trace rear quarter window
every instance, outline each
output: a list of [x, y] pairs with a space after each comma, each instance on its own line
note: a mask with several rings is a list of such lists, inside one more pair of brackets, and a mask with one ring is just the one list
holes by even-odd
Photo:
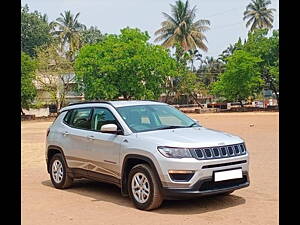
[[71, 115], [73, 111], [74, 110], [69, 110], [65, 116], [63, 120], [64, 122], [65, 123], [69, 125], [70, 123]]

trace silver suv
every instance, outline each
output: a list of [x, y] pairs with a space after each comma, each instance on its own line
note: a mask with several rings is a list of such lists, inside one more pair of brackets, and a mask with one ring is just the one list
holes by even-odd
[[47, 169], [50, 175], [53, 185], [57, 188], [61, 189], [69, 187], [75, 178], [86, 178], [114, 184], [120, 187], [123, 196], [130, 196], [134, 204], [138, 209], [149, 210], [159, 207], [164, 199], [176, 199], [185, 197], [189, 198], [215, 194], [228, 194], [237, 189], [249, 186], [248, 164], [249, 160], [244, 141], [237, 136], [203, 127], [199, 123], [173, 107], [163, 103], [151, 101], [109, 101], [105, 102], [87, 102], [73, 104], [61, 109], [57, 118], [47, 131], [46, 156]]

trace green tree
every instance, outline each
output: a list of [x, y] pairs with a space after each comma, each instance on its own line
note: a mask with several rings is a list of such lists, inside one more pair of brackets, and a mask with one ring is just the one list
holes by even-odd
[[146, 31], [145, 34], [138, 29], [126, 28], [121, 30], [121, 35], [108, 35], [103, 42], [93, 45], [87, 45], [82, 48], [75, 61], [75, 70], [78, 82], [80, 83], [86, 99], [115, 99], [122, 96], [126, 99], [157, 99], [164, 90], [166, 78], [175, 74], [177, 64], [175, 59], [171, 58], [168, 53], [164, 48], [147, 43], [149, 36]]
[[26, 115], [25, 114], [22, 109], [22, 108], [29, 109], [30, 104], [32, 103], [35, 98], [37, 93], [36, 88], [33, 82], [35, 78], [35, 74], [36, 64], [35, 62], [30, 56], [23, 52], [21, 52], [21, 111], [22, 115]]
[[272, 24], [273, 22], [273, 12], [277, 10], [272, 8], [270, 9], [266, 8], [271, 4], [271, 0], [251, 0], [251, 3], [248, 4], [244, 13], [243, 21], [244, 20], [248, 20], [245, 27], [249, 27], [251, 23], [252, 24], [250, 30], [251, 32], [255, 30], [256, 29], [261, 29], [266, 28], [270, 29], [274, 26]]
[[237, 43], [236, 43], [233, 45], [231, 44], [220, 54], [218, 59], [225, 63], [226, 63], [226, 59], [231, 55], [232, 55], [235, 50], [241, 50], [243, 45], [242, 42], [241, 38], [239, 38]]
[[95, 44], [100, 42], [104, 40], [105, 36], [105, 35], [102, 34], [100, 30], [96, 27], [91, 26], [89, 29], [86, 29], [81, 32], [82, 41], [83, 45], [88, 44]]
[[54, 28], [52, 33], [58, 38], [61, 44], [61, 52], [66, 52], [66, 57], [71, 61], [75, 60], [75, 55], [77, 51], [78, 51], [82, 44], [81, 39], [81, 32], [86, 28], [83, 24], [79, 23], [78, 18], [80, 14], [81, 13], [77, 13], [75, 16], [69, 11], [65, 11], [64, 14], [60, 12], [60, 17], [56, 19], [56, 21], [51, 24]]
[[271, 37], [267, 37], [268, 32], [267, 28], [262, 30], [257, 30], [253, 33], [249, 34], [247, 42], [243, 46], [243, 50], [244, 50], [250, 53], [254, 56], [258, 57], [263, 60], [259, 64], [259, 70], [261, 78], [264, 80], [265, 85], [264, 87], [272, 90], [276, 97], [279, 104], [279, 30], [274, 30]]
[[210, 21], [208, 20], [198, 20], [194, 22], [196, 15], [196, 5], [190, 10], [188, 0], [185, 3], [180, 0], [177, 0], [173, 6], [171, 3], [171, 15], [163, 12], [163, 16], [167, 19], [161, 23], [161, 28], [155, 32], [155, 35], [159, 35], [155, 40], [156, 42], [163, 41], [162, 46], [169, 48], [170, 47], [174, 47], [175, 43], [179, 43], [185, 51], [197, 49], [198, 48], [204, 51], [207, 51], [207, 47], [204, 43], [204, 40], [208, 41], [203, 33], [209, 29]]
[[35, 48], [36, 48], [43, 45], [51, 43], [53, 39], [50, 33], [51, 28], [47, 21], [47, 16], [46, 15], [42, 15], [38, 12], [37, 11], [33, 12], [30, 13], [27, 5], [23, 6], [25, 7], [21, 7], [21, 50], [31, 56], [31, 57], [36, 55], [36, 53]]
[[71, 90], [71, 82], [75, 81], [74, 71], [73, 68], [73, 64], [69, 60], [64, 57], [60, 51], [60, 47], [55, 43], [48, 46], [40, 47], [37, 52], [37, 73], [36, 80], [38, 85], [45, 91], [49, 93], [52, 100], [57, 106], [58, 110], [64, 105], [67, 92]]
[[201, 81], [207, 86], [216, 81], [219, 75], [223, 72], [224, 72], [224, 64], [221, 60], [210, 57], [207, 56], [202, 62], [199, 69], [198, 69], [197, 73], [200, 78]]
[[241, 50], [236, 50], [233, 55], [229, 57], [226, 65], [226, 69], [224, 73], [220, 75], [219, 80], [212, 84], [211, 93], [219, 97], [225, 97], [229, 101], [236, 101], [240, 102], [241, 106], [243, 107], [242, 101], [247, 99], [248, 97], [260, 92], [263, 84], [263, 81], [260, 76], [259, 69], [259, 64], [262, 60], [260, 58], [253, 56], [249, 53], [245, 51]]
[[202, 104], [198, 101], [198, 94], [207, 94], [207, 89], [205, 85], [199, 78], [196, 74], [189, 71], [185, 71], [180, 74], [178, 82], [176, 89], [176, 96], [183, 95], [191, 96], [198, 105], [199, 106], [202, 108], [203, 108]]

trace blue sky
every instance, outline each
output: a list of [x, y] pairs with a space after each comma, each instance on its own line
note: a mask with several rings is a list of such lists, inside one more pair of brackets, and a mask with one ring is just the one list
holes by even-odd
[[[42, 13], [46, 13], [50, 21], [54, 20], [59, 17], [60, 13], [66, 10], [70, 10], [73, 14], [80, 12], [79, 21], [88, 26], [96, 26], [100, 29], [102, 33], [113, 33], [118, 34], [121, 29], [127, 26], [134, 28], [136, 27], [144, 31], [148, 31], [151, 37], [150, 42], [155, 39], [154, 32], [160, 28], [160, 24], [164, 19], [162, 12], [170, 13], [170, 4], [174, 4], [175, 0], [21, 0], [22, 5], [28, 4], [30, 11], [38, 10]], [[211, 21], [210, 31], [206, 32], [208, 51], [207, 53], [201, 53], [205, 56], [212, 56], [216, 57], [231, 44], [235, 43], [240, 36], [244, 40], [247, 36], [246, 22], [242, 20], [244, 11], [250, 0], [189, 0], [191, 6], [196, 5], [198, 10], [196, 19], [207, 19]], [[274, 15], [275, 19], [273, 24], [275, 29], [279, 29], [279, 0], [272, 0], [271, 7], [277, 9]]]

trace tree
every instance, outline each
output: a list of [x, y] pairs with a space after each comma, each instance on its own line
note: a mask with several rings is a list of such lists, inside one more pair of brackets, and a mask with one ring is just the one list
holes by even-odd
[[34, 60], [27, 54], [23, 52], [21, 52], [21, 111], [22, 115], [26, 115], [25, 114], [22, 109], [22, 108], [29, 109], [30, 104], [32, 103], [36, 96], [37, 91], [33, 81], [35, 78], [35, 74], [36, 64]]
[[51, 43], [53, 38], [52, 37], [50, 33], [50, 25], [48, 24], [46, 15], [42, 15], [38, 12], [36, 11], [32, 13], [29, 12], [29, 9], [27, 5], [23, 6], [25, 7], [21, 7], [21, 50], [26, 53], [31, 57], [36, 55], [36, 53], [35, 48], [36, 48], [43, 45]]
[[207, 86], [216, 81], [219, 75], [223, 72], [224, 72], [224, 64], [221, 60], [206, 56], [204, 60], [203, 59], [201, 65], [197, 73], [203, 83]]
[[[176, 99], [181, 95], [192, 96], [195, 102], [202, 108], [203, 107], [197, 98], [198, 94], [202, 94], [207, 92], [204, 85], [200, 80], [198, 76], [193, 72], [194, 67], [193, 64], [194, 59], [201, 60], [202, 55], [196, 50], [190, 50], [186, 52], [184, 50], [178, 43], [175, 44], [176, 50], [174, 56], [178, 64], [177, 69], [177, 73], [172, 76], [173, 77], [168, 77], [166, 84], [166, 95], [165, 102], [167, 102], [171, 93]], [[191, 72], [188, 65], [189, 61], [191, 64]]]
[[252, 24], [250, 30], [251, 32], [255, 30], [256, 29], [261, 29], [266, 28], [270, 29], [274, 26], [272, 24], [273, 22], [273, 12], [277, 10], [272, 8], [270, 9], [266, 8], [271, 4], [271, 0], [251, 0], [251, 3], [248, 4], [244, 13], [243, 21], [244, 20], [248, 20], [245, 27], [249, 27], [251, 23]]
[[67, 92], [71, 90], [70, 83], [75, 80], [73, 66], [71, 62], [63, 56], [58, 45], [54, 43], [48, 46], [40, 47], [37, 52], [37, 64], [38, 68], [36, 80], [38, 85], [44, 90], [50, 94], [52, 100], [56, 105], [59, 110], [64, 104]]
[[208, 41], [203, 33], [209, 29], [210, 21], [208, 20], [198, 20], [194, 22], [196, 15], [196, 5], [190, 10], [188, 0], [185, 3], [179, 0], [174, 5], [170, 4], [172, 15], [163, 12], [163, 16], [167, 19], [161, 23], [161, 28], [155, 32], [155, 35], [159, 35], [155, 40], [156, 42], [163, 41], [162, 46], [169, 48], [170, 47], [174, 47], [175, 43], [179, 43], [185, 51], [197, 49], [198, 48], [204, 51], [207, 51], [207, 47], [204, 43], [204, 40]]
[[80, 14], [81, 13], [77, 13], [75, 16], [69, 11], [65, 11], [64, 14], [60, 12], [60, 17], [56, 19], [57, 20], [51, 24], [54, 28], [54, 29], [52, 33], [60, 40], [61, 44], [61, 52], [67, 51], [66, 52], [66, 57], [71, 61], [73, 61], [76, 53], [82, 45], [81, 40], [81, 33], [85, 28], [84, 24], [79, 23], [78, 18]]
[[276, 97], [278, 103], [279, 105], [279, 30], [274, 30], [271, 37], [267, 37], [268, 32], [267, 28], [262, 30], [258, 30], [248, 35], [248, 40], [243, 46], [243, 50], [244, 50], [250, 53], [254, 56], [258, 57], [263, 60], [259, 64], [259, 70], [261, 78], [264, 80], [264, 87], [272, 90]]
[[199, 78], [196, 74], [189, 71], [185, 71], [180, 74], [176, 88], [176, 96], [178, 96], [182, 94], [184, 95], [191, 96], [198, 105], [198, 107], [199, 105], [202, 109], [203, 107], [197, 98], [198, 96], [198, 94], [207, 94], [207, 89], [204, 84]]
[[220, 54], [218, 59], [225, 63], [226, 63], [226, 59], [231, 55], [232, 55], [235, 50], [241, 50], [242, 48], [242, 44], [243, 46], [241, 38], [239, 38], [237, 43], [236, 43], [233, 45], [231, 44]]
[[80, 51], [75, 61], [75, 70], [78, 82], [80, 83], [86, 99], [115, 99], [122, 96], [126, 99], [157, 99], [164, 90], [165, 83], [168, 76], [173, 76], [176, 72], [176, 68], [177, 64], [175, 60], [169, 56], [168, 52], [164, 48], [147, 43], [149, 36], [147, 32], [142, 32], [138, 29], [125, 28], [121, 30], [121, 35], [108, 35], [103, 42], [93, 45], [86, 45]]
[[89, 29], [84, 29], [86, 30], [81, 31], [81, 35], [82, 43], [83, 45], [88, 44], [95, 44], [100, 42], [104, 40], [105, 36], [105, 35], [102, 34], [100, 30], [96, 27], [91, 26]]
[[214, 95], [218, 96], [223, 97], [230, 101], [239, 101], [242, 107], [243, 107], [242, 101], [247, 99], [250, 96], [252, 96], [261, 91], [261, 88], [263, 84], [263, 81], [260, 76], [259, 69], [259, 64], [262, 60], [260, 58], [253, 56], [249, 53], [245, 51], [241, 50], [237, 50], [229, 57], [226, 65], [226, 69], [224, 73], [220, 75], [219, 80], [213, 83], [211, 91]]

